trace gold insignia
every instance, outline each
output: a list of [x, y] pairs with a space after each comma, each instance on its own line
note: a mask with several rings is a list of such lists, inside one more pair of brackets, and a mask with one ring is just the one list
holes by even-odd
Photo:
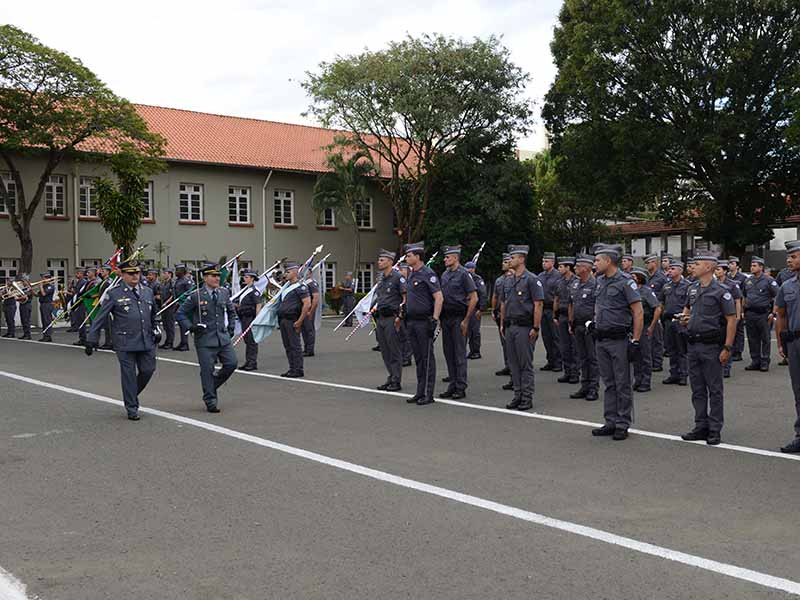
[[135, 267], [139, 266], [139, 264], [137, 260], [134, 259], [129, 261], [129, 266], [131, 267]]

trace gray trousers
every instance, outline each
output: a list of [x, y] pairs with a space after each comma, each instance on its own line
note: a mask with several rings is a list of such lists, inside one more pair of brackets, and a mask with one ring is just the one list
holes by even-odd
[[743, 353], [744, 347], [745, 334], [744, 333], [745, 330], [744, 317], [737, 322], [736, 332], [734, 340], [733, 349], [733, 355], [740, 355]]
[[581, 380], [581, 390], [587, 392], [592, 392], [597, 393], [599, 385], [598, 366], [595, 343], [594, 339], [587, 331], [585, 325], [581, 325], [574, 328], [574, 334]]
[[[345, 315], [349, 315], [353, 310], [355, 306], [355, 299], [353, 294], [349, 294], [342, 297], [342, 311]], [[347, 317], [344, 323], [344, 326], [352, 326], [353, 314]]]
[[633, 364], [633, 369], [634, 385], [637, 386], [651, 387], [652, 369], [653, 362], [652, 355], [653, 339], [655, 336], [655, 330], [653, 338], [649, 337], [645, 328], [640, 338], [640, 356]]
[[442, 344], [450, 382], [447, 391], [464, 391], [467, 387], [466, 337], [462, 335], [461, 328], [462, 317], [443, 317], [441, 321], [442, 329]]
[[[258, 351], [258, 345], [255, 341], [251, 330], [244, 336], [245, 350], [245, 365], [249, 367], [257, 367]], [[247, 330], [255, 318], [254, 316], [240, 317], [242, 329], [243, 331]]]
[[695, 413], [695, 429], [719, 433], [723, 425], [723, 370], [718, 358], [722, 348], [719, 343], [693, 343], [688, 345], [689, 375], [692, 393], [691, 398]]
[[481, 319], [478, 318], [479, 311], [476, 309], [470, 319], [467, 336], [467, 340], [470, 354], [480, 354], [481, 348]]
[[78, 330], [79, 341], [84, 342], [86, 341], [87, 325], [80, 327], [81, 324], [86, 318], [87, 313], [86, 308], [82, 301], [75, 307], [72, 313], [76, 318], [75, 326]]
[[303, 373], [304, 369], [303, 364], [303, 359], [301, 347], [301, 336], [294, 328], [295, 319], [287, 318], [280, 318], [279, 323], [282, 341], [289, 365], [289, 371], [295, 373]]
[[416, 366], [417, 386], [416, 397], [428, 399], [433, 399], [436, 377], [436, 364], [429, 324], [428, 320], [407, 320], [407, 330]]
[[747, 335], [747, 340], [752, 364], [759, 367], [764, 368], [768, 367], [770, 363], [771, 345], [771, 325], [767, 320], [768, 314], [752, 314], [745, 317], [745, 324]]
[[39, 308], [43, 334], [43, 339], [51, 339], [51, 330], [43, 331], [52, 323], [53, 317], [53, 303], [39, 302]]
[[[503, 357], [503, 361], [504, 367], [510, 369], [508, 361], [506, 340], [504, 336], [500, 335], [500, 343]], [[498, 316], [497, 327], [500, 334], [501, 325], [500, 321]]]
[[412, 360], [413, 354], [405, 320], [402, 320], [398, 334], [401, 346], [402, 358], [404, 362], [409, 362]]
[[[659, 369], [663, 368], [664, 340], [664, 328], [660, 320], [655, 326], [652, 339], [652, 348], [651, 353], [652, 357], [651, 366], [652, 369]], [[647, 324], [645, 324], [646, 329]]]
[[605, 424], [620, 429], [627, 430], [632, 422], [633, 404], [633, 397], [631, 385], [630, 366], [628, 358], [628, 339], [608, 340], [596, 341], [596, 346], [600, 376], [605, 386], [604, 399], [604, 416]]
[[800, 438], [800, 339], [796, 339], [784, 345], [789, 364], [790, 379], [795, 401], [796, 416], [796, 420], [794, 424], [795, 435]]
[[138, 414], [139, 405], [138, 396], [146, 387], [156, 369], [156, 356], [155, 349], [147, 351], [129, 352], [116, 352], [117, 357], [120, 367], [122, 389], [124, 405], [129, 416]]
[[666, 324], [665, 339], [666, 347], [670, 355], [670, 376], [684, 379], [688, 376], [687, 354], [687, 346], [686, 337], [683, 333], [682, 325], [675, 321], [669, 320]]
[[30, 337], [31, 335], [32, 302], [28, 301], [19, 305], [20, 317], [24, 337]]
[[[195, 347], [200, 366], [201, 380], [203, 391], [203, 400], [208, 408], [212, 408], [217, 406], [217, 389], [223, 385], [237, 368], [237, 358], [231, 343], [222, 346], [210, 347]], [[218, 374], [214, 376], [214, 366], [218, 357], [222, 365], [222, 367]]]
[[514, 392], [514, 400], [533, 401], [535, 389], [535, 383], [533, 365], [533, 358], [536, 341], [531, 342], [529, 337], [531, 329], [529, 326], [509, 325], [505, 330], [506, 347]]
[[557, 369], [562, 368], [562, 358], [559, 349], [558, 329], [553, 320], [553, 311], [551, 307], [548, 309], [544, 309], [541, 324], [541, 334], [543, 342], [545, 346], [546, 354], [546, 360], [548, 364]]
[[301, 332], [304, 349], [307, 352], [313, 353], [315, 349], [316, 332], [314, 320], [314, 312], [312, 311], [307, 316], [302, 323]]
[[569, 320], [567, 315], [563, 315], [558, 317], [558, 334], [559, 348], [565, 374], [572, 376], [578, 376], [579, 372], [577, 360], [575, 340], [573, 335], [569, 331]]
[[179, 324], [178, 328], [180, 337], [179, 348], [189, 348], [188, 339], [188, 330], [184, 330]]
[[395, 317], [391, 316], [377, 318], [376, 336], [384, 363], [388, 373], [388, 383], [401, 384], [403, 358], [401, 342], [399, 334], [395, 327]]
[[3, 308], [7, 330], [7, 334], [13, 337], [16, 333], [16, 327], [15, 320], [17, 309], [17, 302], [15, 301], [12, 303], [3, 301]]
[[175, 307], [173, 306], [164, 311], [161, 316], [164, 333], [165, 336], [163, 344], [168, 347], [173, 347], [175, 336]]

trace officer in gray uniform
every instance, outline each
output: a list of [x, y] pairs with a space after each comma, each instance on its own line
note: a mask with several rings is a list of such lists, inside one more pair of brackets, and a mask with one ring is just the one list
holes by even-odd
[[311, 300], [309, 315], [304, 319], [301, 331], [303, 344], [304, 348], [303, 353], [304, 357], [315, 357], [315, 344], [316, 338], [315, 317], [318, 306], [320, 302], [320, 289], [319, 284], [310, 276], [306, 278], [305, 283], [309, 292]]
[[133, 259], [120, 263], [119, 268], [123, 283], [108, 291], [89, 330], [85, 347], [87, 355], [91, 356], [98, 343], [101, 329], [108, 316], [112, 319], [112, 334], [115, 339], [114, 348], [120, 367], [123, 398], [128, 419], [138, 421], [139, 395], [145, 388], [156, 370], [156, 356], [157, 332], [155, 302], [151, 290], [140, 282], [140, 265]]
[[[408, 334], [406, 321], [401, 318], [400, 323], [400, 327], [398, 333], [401, 346], [403, 360], [402, 367], [411, 366], [413, 354], [410, 341]], [[407, 280], [410, 272], [410, 269], [405, 260], [401, 260], [398, 264], [398, 271], [403, 278]]]
[[638, 267], [634, 267], [631, 272], [632, 277], [637, 283], [642, 301], [643, 317], [643, 332], [640, 338], [640, 352], [638, 358], [633, 364], [633, 371], [634, 381], [632, 390], [642, 393], [651, 391], [652, 363], [652, 341], [658, 319], [655, 318], [655, 311], [660, 303], [653, 290], [648, 285], [647, 271]]
[[771, 331], [773, 320], [773, 302], [779, 288], [778, 283], [770, 276], [764, 273], [764, 259], [757, 256], [752, 256], [751, 269], [752, 276], [746, 280], [743, 287], [744, 303], [744, 317], [751, 363], [744, 369], [750, 371], [759, 370], [766, 373], [769, 369], [771, 348]]
[[570, 288], [572, 283], [576, 278], [574, 274], [575, 257], [558, 257], [558, 268], [561, 277], [554, 293], [554, 307], [553, 311], [558, 329], [559, 349], [564, 370], [564, 374], [556, 380], [560, 383], [578, 384], [580, 381], [574, 337], [571, 332], [571, 325], [569, 317], [569, 310]]
[[[495, 279], [493, 288], [491, 304], [493, 317], [496, 323], [499, 333], [502, 328], [501, 311], [501, 305], [504, 298], [504, 291], [505, 285], [510, 276], [510, 264], [511, 256], [507, 253], [502, 253], [502, 274]], [[498, 376], [510, 376], [510, 370], [508, 363], [506, 344], [504, 336], [500, 335], [500, 342], [502, 351], [504, 368], [494, 373]], [[509, 382], [509, 384], [503, 386], [503, 389], [513, 390], [513, 383]]]
[[[16, 323], [15, 323], [17, 308], [17, 301], [15, 297], [10, 297], [3, 300], [3, 308], [5, 321], [7, 330], [3, 337], [8, 338], [16, 338]], [[4, 280], [4, 285], [9, 286], [12, 284], [12, 278], [9, 277]]]
[[[56, 289], [56, 285], [52, 283], [47, 283], [42, 285], [41, 290], [37, 293], [39, 301], [39, 308], [42, 330], [42, 337], [37, 341], [44, 342], [52, 342], [51, 332], [48, 328], [53, 319], [53, 306]], [[46, 271], [39, 274], [42, 279], [47, 279], [52, 278], [52, 274]]]
[[433, 398], [436, 376], [436, 366], [433, 345], [438, 327], [444, 300], [439, 279], [434, 271], [425, 265], [424, 256], [424, 241], [404, 245], [406, 261], [411, 269], [406, 284], [407, 294], [405, 319], [416, 366], [417, 386], [416, 394], [406, 402], [426, 405], [434, 402]]
[[[209, 413], [219, 413], [217, 389], [222, 386], [236, 369], [237, 359], [231, 340], [234, 332], [235, 312], [228, 289], [220, 286], [220, 270], [216, 264], [207, 264], [200, 270], [204, 284], [196, 293], [190, 294], [177, 312], [177, 320], [182, 329], [191, 331], [194, 335], [195, 348], [200, 366], [203, 399]], [[217, 360], [221, 361], [222, 367], [215, 375], [214, 366]]]
[[589, 255], [577, 256], [575, 265], [576, 273], [570, 287], [569, 319], [571, 324], [571, 330], [575, 339], [577, 362], [581, 377], [580, 382], [581, 386], [579, 390], [571, 394], [569, 398], [594, 401], [598, 399], [599, 376], [594, 337], [588, 332], [587, 323], [594, 319], [597, 281], [593, 275], [594, 257]]
[[[795, 275], [789, 267], [785, 267], [781, 269], [775, 278], [779, 286], [780, 286]], [[788, 366], [788, 359], [785, 357], [783, 357], [778, 364], [781, 366]], [[773, 309], [773, 313], [777, 320], [777, 310], [775, 306]]]
[[776, 336], [778, 340], [778, 351], [780, 355], [788, 359], [791, 384], [795, 402], [796, 418], [794, 424], [795, 438], [780, 449], [783, 453], [800, 453], [800, 282], [797, 276], [800, 271], [800, 240], [785, 242], [787, 257], [787, 264], [795, 276], [786, 281], [780, 288], [775, 301], [778, 317], [776, 323]]
[[18, 339], [31, 340], [31, 327], [32, 305], [33, 293], [29, 286], [30, 277], [24, 273], [17, 276], [17, 281], [21, 283], [21, 287], [25, 290], [24, 296], [24, 300], [20, 299], [18, 302], [18, 307], [20, 314], [20, 318], [23, 334]]
[[541, 324], [543, 341], [546, 352], [546, 364], [539, 370], [559, 372], [562, 370], [562, 358], [559, 350], [558, 329], [554, 320], [553, 308], [556, 289], [560, 281], [561, 277], [555, 266], [555, 254], [551, 252], [544, 252], [542, 261], [543, 271], [537, 276], [543, 285], [544, 296], [543, 314]]
[[[259, 274], [254, 271], [247, 269], [242, 272], [245, 288], [240, 296], [234, 305], [236, 312], [241, 323], [242, 331], [247, 331], [258, 313], [261, 302], [261, 293], [254, 287], [259, 278]], [[258, 346], [254, 339], [252, 331], [248, 331], [244, 338], [246, 348], [245, 353], [245, 364], [238, 368], [245, 371], [252, 371], [257, 370]]]
[[388, 373], [387, 381], [383, 384], [378, 386], [378, 390], [393, 391], [399, 391], [401, 387], [403, 355], [399, 333], [401, 320], [400, 315], [401, 305], [405, 302], [406, 286], [406, 278], [393, 268], [396, 257], [395, 253], [387, 250], [381, 249], [378, 254], [377, 265], [381, 273], [374, 296], [371, 312], [376, 321], [376, 335], [384, 363]]
[[[174, 303], [161, 313], [162, 328], [164, 332], [164, 343], [158, 348], [166, 350], [173, 350], [175, 335], [175, 316], [177, 307]], [[162, 306], [166, 306], [174, 300], [176, 292], [176, 283], [173, 277], [173, 270], [169, 268], [162, 270], [161, 292], [162, 300]]]
[[[175, 267], [177, 281], [176, 279], [174, 291], [176, 298], [180, 298], [190, 290], [192, 289], [193, 285], [187, 273], [186, 265], [178, 264]], [[172, 349], [176, 351], [189, 351], [188, 336], [188, 331], [179, 325], [179, 332], [180, 340], [179, 345]]]
[[[735, 256], [730, 256], [728, 259], [729, 272], [728, 279], [736, 282], [744, 295], [744, 284], [748, 278], [740, 269], [740, 258]], [[745, 322], [743, 318], [740, 318], [737, 324], [737, 329], [732, 359], [734, 363], [742, 360], [742, 355], [744, 347], [745, 333]]]
[[285, 264], [284, 273], [287, 287], [283, 288], [277, 312], [282, 341], [289, 365], [289, 369], [281, 375], [290, 378], [304, 377], [303, 354], [301, 348], [301, 332], [303, 322], [309, 318], [314, 318], [310, 314], [311, 301], [309, 288], [305, 283], [299, 280], [299, 266], [297, 262], [290, 261]]
[[160, 309], [162, 299], [161, 285], [158, 279], [160, 270], [153, 268], [147, 270], [145, 285], [147, 285], [153, 292], [157, 309]]
[[449, 388], [438, 397], [446, 399], [464, 399], [467, 385], [466, 341], [470, 320], [478, 302], [476, 286], [468, 271], [460, 263], [461, 246], [445, 246], [443, 252], [446, 269], [441, 277], [441, 288], [444, 298], [444, 302], [441, 315], [442, 335], [442, 344], [448, 372]]
[[[721, 431], [723, 424], [723, 365], [730, 361], [736, 326], [736, 311], [733, 297], [729, 289], [714, 278], [718, 258], [711, 253], [699, 251], [695, 256], [694, 276], [696, 280], [689, 288], [687, 304], [681, 317], [681, 325], [687, 328], [689, 372], [695, 416], [694, 429], [681, 437], [688, 441], [706, 440], [707, 445], [718, 445], [721, 441]], [[721, 326], [725, 322], [725, 333], [723, 338]]]
[[618, 441], [627, 439], [633, 413], [633, 396], [631, 386], [630, 364], [638, 359], [640, 340], [643, 328], [643, 317], [640, 293], [635, 281], [617, 268], [623, 252], [620, 245], [599, 245], [595, 250], [595, 263], [598, 276], [593, 334], [595, 338], [600, 375], [605, 386], [604, 399], [604, 426], [592, 430], [593, 436], [611, 436]]
[[669, 272], [670, 278], [668, 282], [663, 285], [659, 298], [660, 306], [656, 308], [656, 316], [664, 324], [666, 349], [670, 359], [670, 375], [662, 381], [665, 385], [674, 384], [683, 386], [687, 384], [688, 369], [686, 356], [687, 350], [685, 331], [674, 318], [681, 313], [686, 305], [690, 283], [682, 276], [684, 264], [674, 259], [670, 265]]
[[620, 263], [620, 270], [625, 274], [632, 276], [634, 265], [634, 259], [633, 255], [629, 254], [623, 254]]
[[[656, 254], [652, 254], [645, 257], [644, 261], [648, 276], [648, 281], [647, 285], [651, 288], [657, 298], [659, 298], [661, 290], [668, 279], [667, 275], [659, 267], [659, 256]], [[661, 322], [657, 321], [651, 338], [652, 372], [661, 372], [663, 369], [664, 341], [664, 328]]]
[[347, 317], [344, 323], [344, 327], [351, 327], [353, 316], [351, 313], [355, 306], [355, 301], [354, 294], [355, 284], [353, 280], [352, 272], [345, 272], [345, 277], [343, 281], [340, 285], [342, 304], [342, 311]]
[[465, 267], [470, 274], [475, 284], [478, 297], [478, 303], [470, 321], [468, 331], [467, 340], [469, 351], [467, 358], [474, 360], [481, 358], [481, 320], [483, 311], [488, 307], [488, 296], [485, 282], [481, 276], [476, 273], [476, 263], [470, 261], [465, 264]]
[[[736, 312], [736, 316], [737, 326], [742, 317], [742, 301], [743, 297], [742, 292], [737, 282], [728, 277], [729, 266], [726, 260], [720, 259], [719, 258], [715, 272], [715, 276], [720, 285], [727, 291], [731, 293], [733, 299]], [[730, 378], [732, 370], [732, 351], [731, 353], [731, 359], [725, 362], [723, 366], [723, 378]], [[725, 322], [722, 328], [724, 337], [724, 331], [727, 326], [727, 322]]]
[[509, 268], [513, 273], [506, 282], [501, 309], [502, 326], [501, 333], [506, 339], [506, 345], [514, 392], [513, 400], [506, 405], [506, 409], [523, 411], [532, 409], [535, 390], [535, 383], [533, 365], [533, 355], [544, 317], [543, 307], [545, 295], [543, 284], [538, 277], [526, 269], [525, 263], [530, 248], [525, 245], [508, 245], [508, 251], [511, 257]]

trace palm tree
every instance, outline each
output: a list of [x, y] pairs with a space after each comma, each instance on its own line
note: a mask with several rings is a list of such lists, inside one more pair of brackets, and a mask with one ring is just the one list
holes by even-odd
[[354, 233], [354, 246], [353, 271], [357, 273], [360, 260], [360, 234], [357, 215], [358, 207], [368, 199], [367, 184], [375, 172], [375, 168], [368, 154], [361, 152], [356, 152], [346, 158], [339, 152], [327, 155], [326, 162], [331, 171], [320, 176], [315, 184], [312, 201], [313, 208], [318, 214], [327, 209], [333, 209], [335, 214], [341, 221], [352, 225]]

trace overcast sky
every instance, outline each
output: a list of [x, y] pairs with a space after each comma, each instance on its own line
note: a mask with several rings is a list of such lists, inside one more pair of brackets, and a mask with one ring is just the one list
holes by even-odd
[[[466, 38], [496, 34], [511, 51], [512, 60], [532, 76], [527, 95], [536, 102], [536, 117], [555, 72], [548, 49], [561, 0], [407, 0], [401, 2], [249, 0], [140, 0], [123, 2], [104, 0], [41, 0], [26, 2], [7, 0], [0, 7], [1, 22], [14, 24], [39, 38], [45, 44], [78, 57], [116, 92], [134, 102], [296, 123], [310, 123], [299, 114], [308, 107], [308, 99], [300, 85], [306, 71], [315, 69], [319, 62], [365, 49], [382, 49], [388, 41], [402, 38], [405, 34], [440, 33]], [[539, 120], [532, 135], [518, 142], [521, 149], [535, 150], [544, 146], [544, 130]]]

